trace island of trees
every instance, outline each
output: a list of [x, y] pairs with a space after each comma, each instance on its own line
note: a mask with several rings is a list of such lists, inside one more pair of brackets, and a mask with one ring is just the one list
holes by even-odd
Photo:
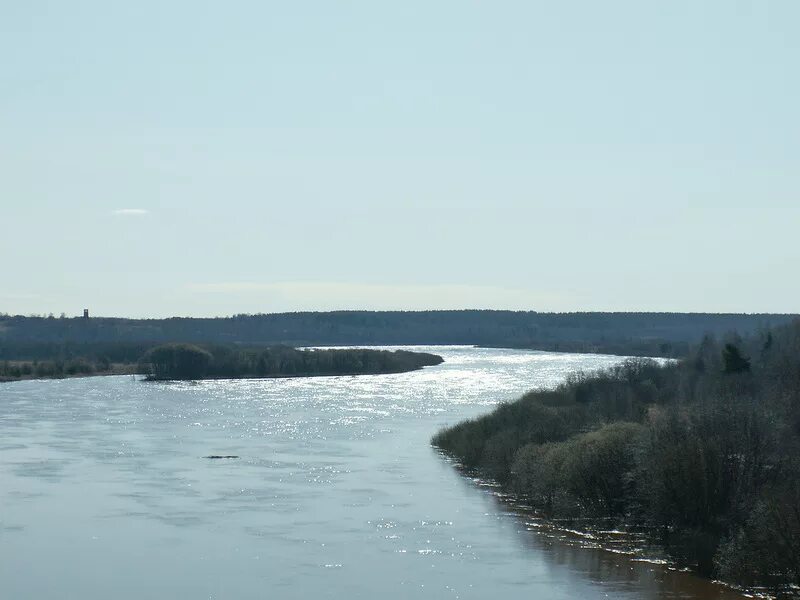
[[406, 372], [442, 363], [444, 359], [434, 354], [398, 350], [394, 351], [371, 349], [297, 349], [285, 346], [245, 349], [227, 346], [205, 347], [185, 344], [164, 344], [150, 350], [141, 358], [139, 371], [147, 374], [148, 380], [183, 380], [235, 378], [299, 377], [341, 375], [382, 374]]
[[610, 520], [648, 533], [679, 561], [703, 573], [741, 584], [779, 587], [800, 583], [800, 322], [740, 339], [734, 336], [719, 342], [707, 336], [686, 359], [661, 366], [650, 360], [635, 359], [601, 373], [576, 375], [556, 389], [531, 392], [514, 402], [502, 405], [488, 415], [447, 428], [433, 437], [433, 444], [456, 459], [465, 469], [493, 479], [545, 515], [586, 525], [596, 517], [606, 530]]

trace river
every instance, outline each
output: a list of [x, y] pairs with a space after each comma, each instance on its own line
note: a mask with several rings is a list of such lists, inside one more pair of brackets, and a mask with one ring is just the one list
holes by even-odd
[[[726, 588], [636, 556], [616, 553], [537, 523], [498, 497], [492, 488], [464, 477], [429, 445], [430, 436], [442, 426], [482, 414], [532, 388], [556, 385], [573, 371], [598, 369], [621, 361], [618, 357], [448, 346], [410, 348], [442, 354], [446, 363], [411, 373], [376, 376], [149, 383], [122, 376], [0, 384], [0, 598], [12, 600], [346, 598], [574, 599], [615, 598], [742, 598]], [[208, 455], [236, 455], [236, 459], [207, 459]]]

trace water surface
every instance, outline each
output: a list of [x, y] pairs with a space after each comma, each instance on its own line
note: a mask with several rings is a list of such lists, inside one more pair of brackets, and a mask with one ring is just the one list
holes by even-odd
[[[739, 598], [724, 588], [682, 573], [583, 543], [568, 534], [544, 528], [516, 512], [488, 488], [463, 477], [428, 445], [438, 428], [477, 415], [534, 387], [554, 386], [572, 371], [597, 369], [620, 361], [617, 357], [455, 347], [423, 347], [446, 358], [444, 364], [410, 373], [376, 376], [214, 381], [195, 383], [145, 383], [126, 376], [47, 381], [29, 381], [0, 385], [0, 598], [137, 600], [155, 598], [248, 599], [265, 598], [501, 598], [505, 599], [640, 598]], [[240, 456], [231, 460], [208, 460], [211, 454]]]

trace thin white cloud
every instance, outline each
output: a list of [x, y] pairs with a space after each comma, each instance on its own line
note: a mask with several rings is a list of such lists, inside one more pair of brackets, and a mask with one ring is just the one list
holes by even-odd
[[121, 216], [143, 216], [149, 214], [149, 210], [138, 208], [122, 208], [122, 209], [113, 210], [113, 214]]

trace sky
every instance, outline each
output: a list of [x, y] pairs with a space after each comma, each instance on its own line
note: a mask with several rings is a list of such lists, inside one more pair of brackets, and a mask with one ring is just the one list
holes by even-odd
[[203, 316], [302, 310], [484, 308], [550, 311], [609, 310], [743, 312], [800, 312], [800, 3], [793, 0], [553, 1], [260, 1], [0, 2], [0, 313], [78, 315], [85, 306], [95, 315], [140, 317]]

